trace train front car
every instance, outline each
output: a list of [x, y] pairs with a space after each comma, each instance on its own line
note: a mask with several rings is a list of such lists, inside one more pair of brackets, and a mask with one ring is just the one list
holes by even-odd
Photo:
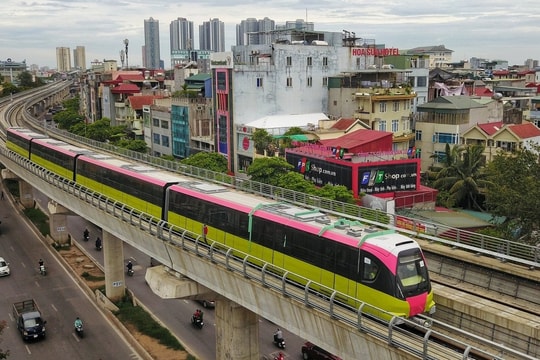
[[374, 253], [379, 253], [378, 260], [383, 262], [384, 270], [379, 271], [378, 275], [381, 279], [375, 278], [371, 286], [378, 288], [390, 296], [388, 302], [380, 307], [397, 316], [408, 318], [417, 323], [427, 327], [430, 323], [417, 316], [423, 314], [433, 314], [436, 309], [427, 266], [424, 256], [417, 242], [410, 238], [398, 233], [386, 232], [382, 234], [376, 234], [367, 240], [362, 248]]

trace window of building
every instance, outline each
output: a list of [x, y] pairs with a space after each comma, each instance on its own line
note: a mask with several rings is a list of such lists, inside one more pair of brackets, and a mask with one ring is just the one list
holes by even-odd
[[288, 56], [287, 58], [286, 56], [286, 66], [292, 66], [292, 57]]
[[167, 147], [169, 147], [169, 137], [165, 135], [163, 135], [162, 134], [161, 139], [162, 146]]
[[286, 86], [288, 87], [292, 87], [292, 77], [288, 77], [286, 81]]
[[386, 120], [380, 120], [378, 126], [378, 130], [381, 131], [386, 131], [387, 129], [387, 127]]
[[160, 145], [160, 134], [153, 134], [153, 140], [154, 144], [159, 145]]
[[160, 125], [160, 120], [156, 118], [153, 118], [153, 126], [155, 127], [159, 127]]
[[379, 103], [379, 112], [386, 112], [387, 110], [387, 103], [384, 101], [383, 101]]
[[444, 151], [435, 151], [434, 154], [433, 159], [434, 157], [434, 162], [439, 163], [444, 163], [446, 159], [446, 152]]
[[164, 129], [168, 129], [169, 127], [169, 122], [166, 120], [161, 120], [161, 128]]
[[313, 64], [313, 58], [311, 57], [307, 57], [307, 66], [312, 66]]
[[259, 77], [257, 77], [256, 80], [256, 85], [258, 88], [263, 87], [263, 78]]
[[392, 121], [392, 132], [397, 132], [399, 129], [399, 120], [395, 119], [393, 120]]
[[400, 102], [398, 101], [393, 101], [393, 111], [396, 112], [400, 110]]
[[418, 76], [417, 79], [417, 87], [426, 87], [427, 85], [427, 77], [425, 76]]
[[416, 130], [415, 133], [415, 140], [418, 141], [422, 141], [422, 130]]
[[435, 132], [433, 136], [433, 142], [435, 143], [454, 144], [458, 144], [459, 139], [459, 135], [458, 134], [444, 133]]
[[307, 87], [312, 87], [313, 78], [310, 76], [307, 78]]
[[328, 86], [328, 77], [323, 77], [322, 81], [322, 85], [324, 86]]
[[328, 57], [323, 57], [322, 61], [322, 65], [326, 67], [327, 65], [328, 67]]

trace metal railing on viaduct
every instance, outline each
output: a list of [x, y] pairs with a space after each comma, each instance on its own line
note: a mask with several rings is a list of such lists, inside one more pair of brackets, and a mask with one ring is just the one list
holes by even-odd
[[[77, 214], [81, 215], [115, 236], [161, 262], [172, 269], [212, 290], [223, 297], [236, 303], [308, 340], [313, 342], [346, 359], [372, 358], [383, 359], [467, 359], [471, 351], [485, 358], [495, 358], [496, 354], [503, 353], [525, 359], [532, 358], [491, 342], [477, 339], [483, 346], [472, 346], [458, 339], [475, 339], [474, 335], [452, 329], [452, 336], [426, 329], [419, 334], [397, 326], [393, 321], [388, 324], [374, 321], [364, 316], [363, 312], [372, 305], [362, 304], [357, 308], [351, 308], [335, 299], [347, 297], [342, 294], [337, 295], [331, 288], [323, 292], [332, 296], [323, 296], [320, 290], [321, 286], [306, 281], [307, 285], [303, 287], [288, 279], [298, 276], [268, 264], [254, 266], [247, 257], [232, 256], [232, 250], [207, 240], [209, 244], [199, 241], [202, 235], [189, 232], [151, 217], [60, 177], [11, 152], [4, 148], [0, 148], [0, 160], [9, 170], [56, 202]], [[452, 343], [458, 347], [448, 347], [447, 343]], [[279, 277], [276, 273], [285, 274]]]

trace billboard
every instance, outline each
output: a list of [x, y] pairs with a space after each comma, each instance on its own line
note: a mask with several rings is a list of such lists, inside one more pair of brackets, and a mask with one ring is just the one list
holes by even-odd
[[418, 182], [418, 161], [395, 164], [373, 165], [367, 164], [358, 168], [358, 179], [359, 183], [358, 190], [367, 194], [385, 193], [389, 192], [411, 190], [416, 190]]
[[306, 180], [310, 181], [316, 185], [321, 187], [327, 184], [334, 185], [341, 185], [345, 186], [349, 189], [352, 189], [352, 169], [350, 166], [333, 163], [323, 159], [317, 159], [304, 156], [297, 154], [287, 153], [287, 161], [294, 166], [296, 171], [302, 174]]

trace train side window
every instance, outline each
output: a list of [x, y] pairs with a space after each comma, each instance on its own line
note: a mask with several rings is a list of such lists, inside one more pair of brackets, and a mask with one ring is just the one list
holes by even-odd
[[364, 258], [363, 256], [362, 269], [362, 280], [367, 281], [374, 281], [376, 278], [379, 272], [379, 267], [375, 261], [371, 258], [366, 256]]

